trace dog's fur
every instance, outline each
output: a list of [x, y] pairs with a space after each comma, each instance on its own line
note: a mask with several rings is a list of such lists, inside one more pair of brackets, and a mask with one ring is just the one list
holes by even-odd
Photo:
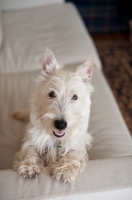
[[[41, 75], [37, 78], [38, 84], [31, 101], [31, 108], [30, 121], [23, 144], [20, 151], [16, 155], [13, 167], [20, 175], [27, 177], [35, 177], [44, 170], [44, 166], [51, 165], [51, 174], [54, 179], [69, 182], [75, 179], [76, 175], [84, 170], [85, 168], [88, 157], [87, 151], [90, 146], [92, 140], [91, 136], [87, 133], [89, 118], [91, 101], [90, 100], [90, 96], [93, 89], [91, 83], [91, 79], [93, 68], [93, 64], [91, 60], [87, 60], [83, 65], [77, 68], [76, 72], [66, 71], [57, 61], [53, 53], [49, 49], [45, 55], [43, 63], [43, 69]], [[66, 122], [64, 129], [58, 130], [55, 126], [55, 121], [57, 120]], [[26, 115], [22, 116], [24, 121], [29, 121], [29, 111], [25, 111]], [[62, 145], [59, 145], [61, 141]]]

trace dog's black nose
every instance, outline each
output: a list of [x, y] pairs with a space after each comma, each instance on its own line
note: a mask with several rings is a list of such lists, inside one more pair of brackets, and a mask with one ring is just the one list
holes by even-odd
[[67, 122], [64, 120], [55, 120], [54, 125], [56, 129], [61, 130], [65, 129], [67, 126]]

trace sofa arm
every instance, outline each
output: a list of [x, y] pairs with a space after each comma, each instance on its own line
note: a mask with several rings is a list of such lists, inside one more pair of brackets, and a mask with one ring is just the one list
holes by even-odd
[[[63, 184], [52, 179], [48, 173], [43, 173], [36, 178], [26, 179], [20, 177], [17, 173], [12, 170], [0, 170], [0, 199], [4, 200], [33, 199], [31, 200], [49, 199], [53, 198], [58, 199], [71, 199], [84, 199], [88, 197], [92, 194], [96, 197], [96, 194], [104, 192], [104, 195], [106, 191], [110, 192], [117, 190], [122, 191], [124, 188], [129, 197], [131, 193], [131, 200], [132, 198], [132, 157], [124, 157], [113, 159], [94, 160], [89, 162], [86, 169], [84, 173], [80, 174], [75, 181], [71, 183]], [[93, 199], [101, 199], [98, 194], [98, 198], [92, 198]], [[127, 200], [127, 194], [125, 194]]]

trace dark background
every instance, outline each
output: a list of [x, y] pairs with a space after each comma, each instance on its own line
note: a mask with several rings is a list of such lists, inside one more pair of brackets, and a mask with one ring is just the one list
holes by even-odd
[[73, 2], [76, 6], [84, 21], [84, 22], [88, 29], [90, 33], [98, 34], [103, 33], [118, 33], [123, 32], [121, 33], [126, 33], [129, 31], [128, 26], [128, 21], [130, 17], [132, 20], [132, 1], [130, 0], [65, 0], [68, 2]]

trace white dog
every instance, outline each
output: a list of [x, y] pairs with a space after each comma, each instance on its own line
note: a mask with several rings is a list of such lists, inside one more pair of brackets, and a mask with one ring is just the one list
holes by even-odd
[[87, 151], [91, 144], [92, 138], [87, 132], [88, 128], [90, 109], [91, 102], [90, 97], [93, 88], [91, 84], [91, 79], [93, 68], [93, 64], [91, 60], [87, 60], [83, 65], [77, 68], [76, 72], [67, 71], [59, 64], [50, 50], [48, 50], [45, 55], [43, 63], [43, 69], [41, 74], [38, 78], [38, 84], [31, 101], [31, 110], [29, 126], [20, 151], [16, 155], [13, 168], [20, 174], [25, 177], [35, 177], [44, 170], [45, 166], [51, 165], [51, 174], [54, 179], [69, 182], [75, 179], [76, 175], [84, 170], [88, 159]]

